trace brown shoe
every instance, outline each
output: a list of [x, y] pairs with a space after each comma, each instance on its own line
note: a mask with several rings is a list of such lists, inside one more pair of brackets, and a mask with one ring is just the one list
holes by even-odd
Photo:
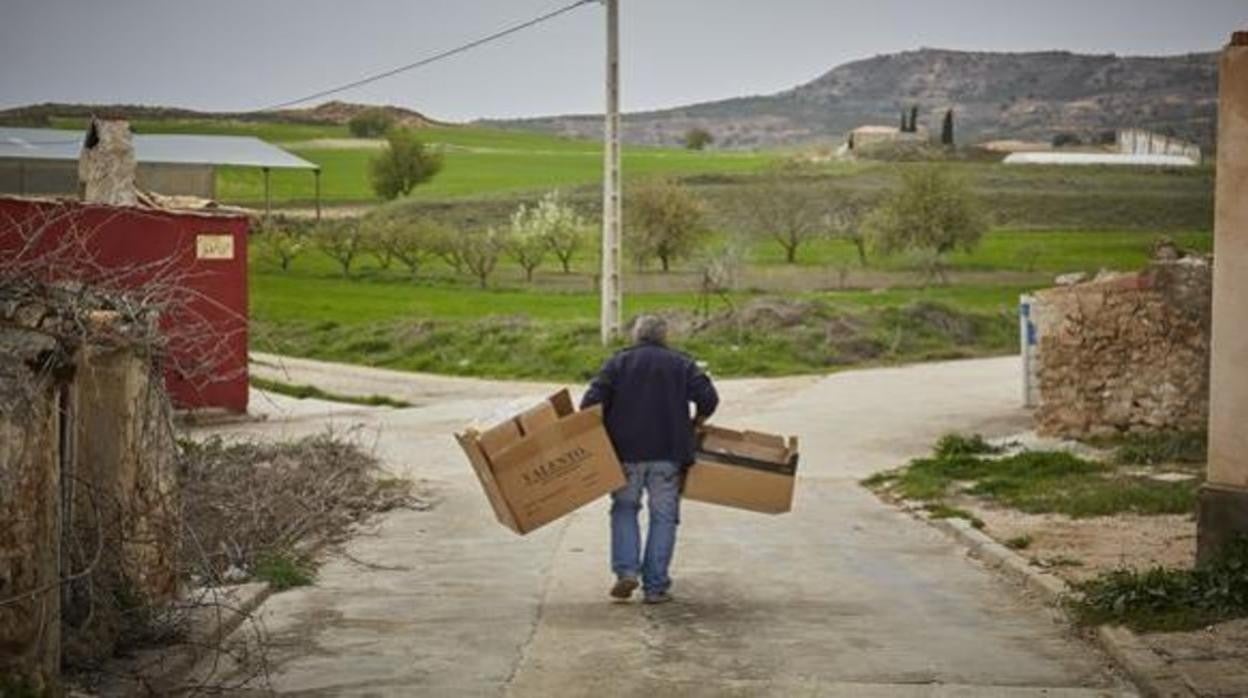
[[613, 598], [621, 600], [626, 600], [630, 598], [633, 592], [639, 585], [639, 583], [636, 577], [619, 577], [608, 594]]

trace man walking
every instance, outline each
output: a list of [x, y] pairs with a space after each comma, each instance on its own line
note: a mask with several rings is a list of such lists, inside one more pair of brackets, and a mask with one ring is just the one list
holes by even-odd
[[[694, 461], [694, 426], [710, 417], [718, 406], [718, 395], [709, 377], [686, 355], [666, 347], [666, 321], [653, 315], [637, 318], [633, 332], [634, 345], [611, 356], [591, 384], [582, 401], [581, 408], [602, 404], [607, 432], [626, 471], [627, 485], [612, 493], [611, 522], [611, 565], [617, 579], [609, 594], [620, 601], [630, 598], [641, 580], [646, 604], [670, 601], [668, 568], [674, 551], [683, 469]], [[649, 527], [642, 556], [638, 518], [643, 490], [648, 493]], [[690, 404], [696, 405], [696, 415], [691, 419]]]

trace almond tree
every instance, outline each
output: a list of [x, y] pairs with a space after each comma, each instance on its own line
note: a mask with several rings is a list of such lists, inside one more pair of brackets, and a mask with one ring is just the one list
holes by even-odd
[[979, 202], [966, 183], [942, 167], [926, 166], [903, 171], [899, 188], [887, 197], [867, 218], [864, 224], [874, 248], [885, 256], [905, 251], [915, 255], [928, 278], [938, 276], [944, 281], [944, 260], [948, 254], [960, 249], [967, 251], [973, 250], [988, 229], [988, 221]]
[[334, 221], [324, 221], [317, 224], [313, 239], [315, 244], [322, 252], [336, 261], [341, 266], [343, 277], [349, 277], [351, 266], [364, 247], [364, 238], [360, 221], [353, 219], [343, 219]]
[[486, 288], [490, 277], [496, 268], [498, 260], [507, 247], [508, 229], [491, 227], [483, 229], [478, 228], [460, 231], [453, 239], [450, 246], [454, 251], [454, 255], [460, 262], [478, 281], [481, 288]]
[[673, 260], [690, 255], [705, 230], [705, 204], [681, 184], [669, 180], [656, 180], [642, 185], [630, 192], [626, 209], [628, 220], [627, 232], [634, 250], [634, 256], [640, 267], [649, 257], [657, 257], [664, 272], [669, 272]]
[[283, 272], [287, 272], [296, 257], [306, 248], [307, 238], [305, 226], [297, 221], [262, 221], [255, 231], [256, 239], [262, 253], [277, 262]]
[[790, 168], [781, 168], [764, 175], [754, 184], [744, 187], [736, 196], [734, 223], [740, 228], [753, 235], [772, 239], [783, 248], [786, 263], [795, 264], [800, 248], [809, 241], [823, 234], [827, 227], [826, 193], [816, 185], [801, 180], [800, 173]]

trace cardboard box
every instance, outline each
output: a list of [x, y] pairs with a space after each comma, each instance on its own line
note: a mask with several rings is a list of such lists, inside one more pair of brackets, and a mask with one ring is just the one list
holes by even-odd
[[704, 425], [699, 433], [695, 462], [686, 473], [683, 496], [688, 499], [764, 513], [783, 513], [791, 510], [798, 457], [797, 439], [752, 431], [741, 431]]
[[473, 467], [498, 520], [513, 531], [524, 534], [561, 517], [624, 485], [627, 481], [604, 426], [600, 408], [577, 412], [566, 389], [536, 406], [484, 431], [469, 429], [455, 436]]

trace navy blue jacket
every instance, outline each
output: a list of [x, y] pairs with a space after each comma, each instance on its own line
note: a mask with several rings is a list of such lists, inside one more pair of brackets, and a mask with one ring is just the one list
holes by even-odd
[[711, 380], [689, 356], [657, 344], [644, 343], [618, 352], [606, 362], [582, 399], [581, 409], [599, 404], [603, 406], [606, 428], [621, 462], [667, 460], [686, 466], [694, 460], [694, 434], [689, 405], [695, 404], [698, 418], [710, 418], [720, 401]]

